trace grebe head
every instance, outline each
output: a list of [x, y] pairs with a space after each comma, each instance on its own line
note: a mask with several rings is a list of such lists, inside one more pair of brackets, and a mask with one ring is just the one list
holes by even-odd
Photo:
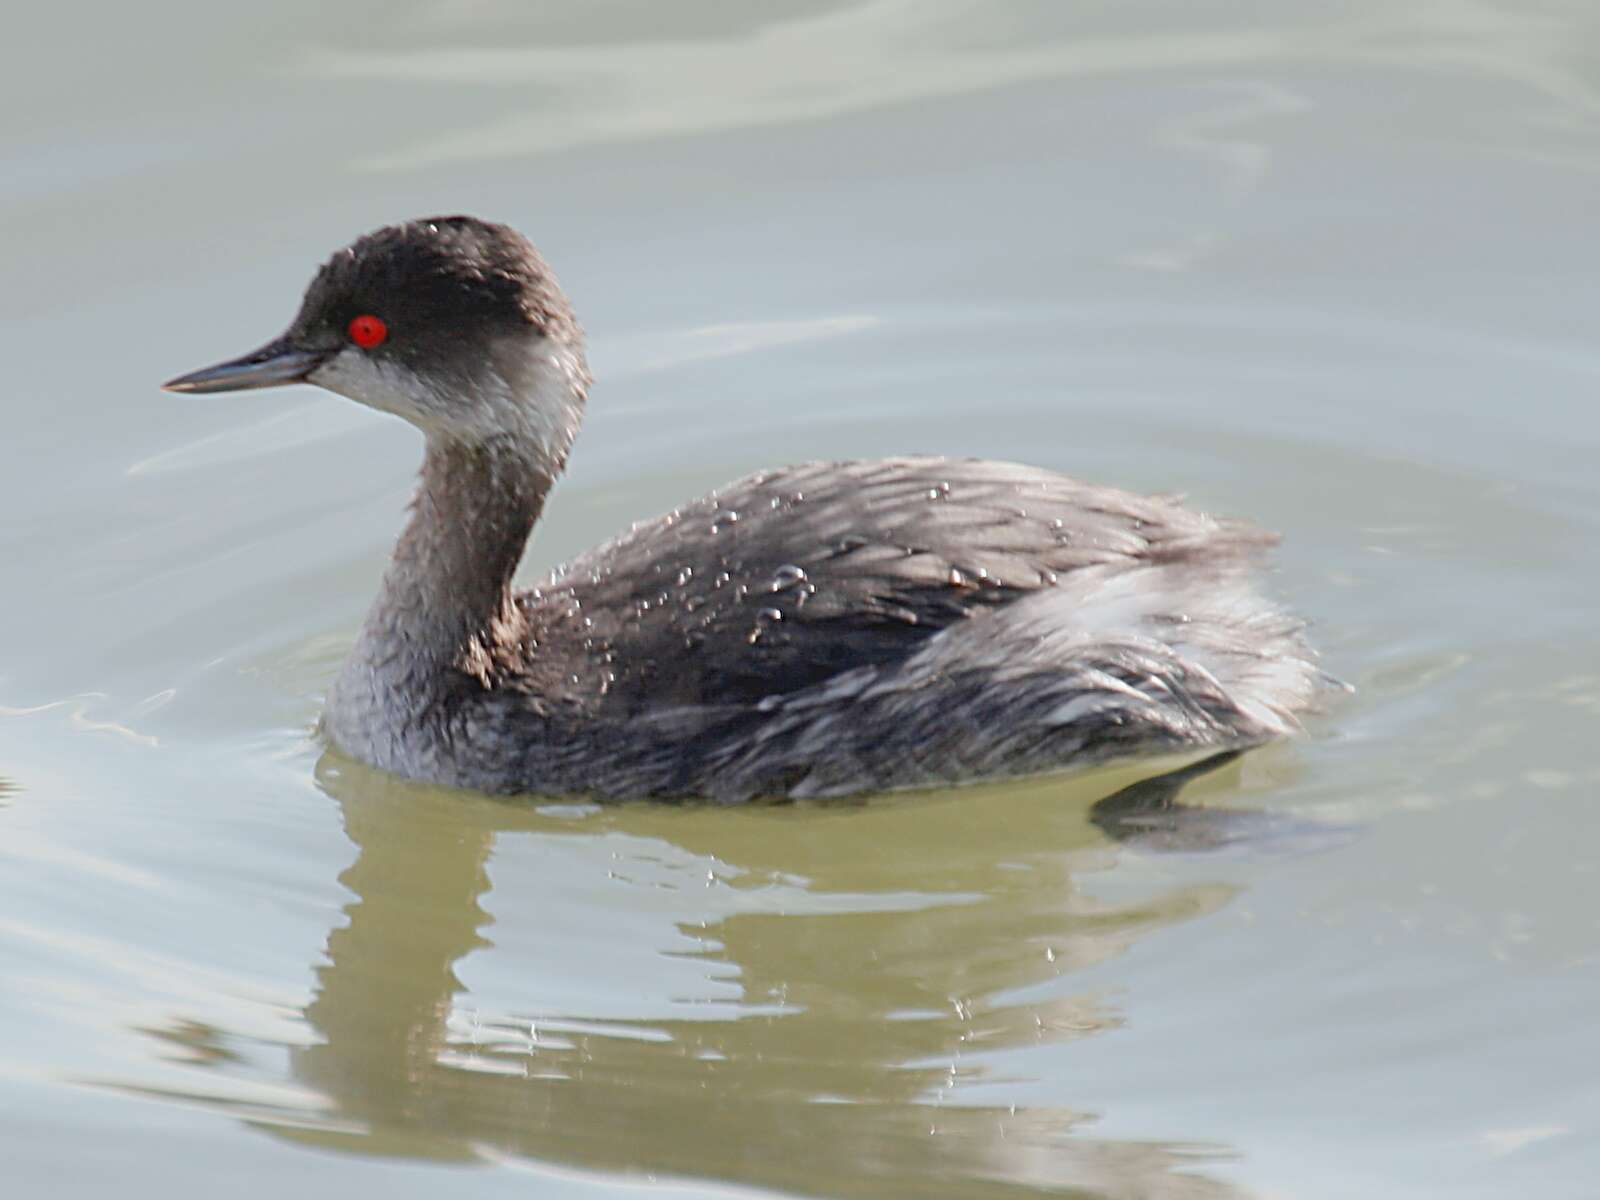
[[581, 332], [554, 277], [534, 247], [512, 228], [464, 216], [421, 219], [376, 230], [334, 254], [311, 281], [298, 314], [283, 335], [248, 355], [173, 379], [162, 386], [173, 392], [209, 393], [309, 382], [412, 422], [435, 443], [468, 445], [507, 440], [554, 474], [564, 463], [579, 423], [588, 380]]

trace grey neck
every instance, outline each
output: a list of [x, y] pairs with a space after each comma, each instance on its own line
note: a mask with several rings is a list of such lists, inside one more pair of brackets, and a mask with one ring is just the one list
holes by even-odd
[[512, 578], [553, 481], [549, 469], [514, 438], [503, 437], [470, 444], [429, 439], [411, 518], [398, 542], [374, 604], [330, 694], [323, 727], [346, 752], [394, 768], [403, 743], [413, 743], [417, 724], [450, 689], [473, 677], [489, 687], [498, 653], [520, 641], [522, 620], [513, 600]]
[[363, 632], [363, 643], [375, 632], [392, 644], [400, 639], [439, 665], [451, 664], [489, 633], [513, 620], [511, 581], [553, 481], [508, 437], [473, 445], [429, 443], [409, 523], [402, 534]]

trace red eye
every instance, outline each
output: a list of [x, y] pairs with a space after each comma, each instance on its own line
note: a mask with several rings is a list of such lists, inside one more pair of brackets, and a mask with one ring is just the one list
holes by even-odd
[[381, 318], [371, 314], [364, 314], [353, 317], [348, 326], [348, 335], [355, 344], [364, 349], [372, 349], [384, 342], [388, 334], [387, 326]]

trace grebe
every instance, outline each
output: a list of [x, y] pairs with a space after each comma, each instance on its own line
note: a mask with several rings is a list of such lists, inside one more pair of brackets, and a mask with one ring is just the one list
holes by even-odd
[[321, 727], [335, 748], [370, 765], [417, 780], [490, 792], [710, 799], [829, 796], [1063, 769], [1136, 755], [1248, 747], [1292, 732], [1326, 681], [1301, 638], [1302, 625], [1254, 591], [1252, 560], [1276, 539], [1246, 524], [1189, 511], [1170, 498], [1139, 496], [1014, 463], [927, 457], [806, 464], [759, 472], [656, 518], [558, 568], [532, 591], [513, 592], [512, 576], [577, 432], [589, 382], [581, 332], [554, 277], [534, 247], [509, 227], [458, 215], [385, 226], [339, 251], [318, 271], [288, 332], [253, 353], [167, 382], [169, 392], [208, 393], [308, 382], [411, 421], [427, 440], [417, 494], [376, 599], [327, 699]]

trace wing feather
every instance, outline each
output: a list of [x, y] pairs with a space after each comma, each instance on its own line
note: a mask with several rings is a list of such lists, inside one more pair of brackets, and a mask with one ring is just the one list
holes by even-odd
[[1274, 540], [1259, 529], [1185, 509], [1174, 498], [1144, 496], [1079, 482], [1035, 467], [975, 459], [901, 458], [868, 461], [811, 463], [755, 474], [656, 518], [570, 562], [521, 600], [547, 653], [536, 654], [528, 682], [585, 698], [609, 716], [680, 704], [752, 702], [813, 687], [845, 671], [903, 660], [940, 631], [1056, 585], [1064, 575], [1089, 567], [1114, 569], [1194, 559], [1232, 561], [1254, 553]]

